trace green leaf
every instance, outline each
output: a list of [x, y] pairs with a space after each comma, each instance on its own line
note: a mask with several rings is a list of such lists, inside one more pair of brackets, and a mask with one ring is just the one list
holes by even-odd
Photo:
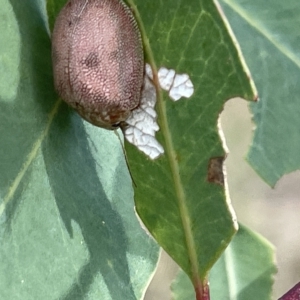
[[52, 75], [50, 41], [47, 20], [45, 1], [0, 0], [0, 57], [1, 61], [0, 108], [0, 135], [1, 139], [0, 156], [0, 243], [0, 299], [7, 299], [106, 299], [141, 299], [158, 261], [158, 246], [141, 228], [134, 211], [133, 191], [119, 139], [114, 133], [99, 129], [85, 122], [73, 111], [60, 101], [54, 91]]
[[[210, 283], [211, 291], [210, 295], [212, 300], [216, 299], [229, 300], [235, 299], [238, 300], [261, 299], [271, 299], [272, 286], [276, 269], [274, 261], [274, 250], [272, 245], [263, 238], [245, 227], [240, 225], [240, 229], [233, 239], [231, 243], [211, 270], [210, 279]], [[193, 288], [187, 277], [183, 272], [179, 272], [178, 276], [172, 285], [173, 300], [190, 300], [194, 299], [192, 295]]]
[[194, 94], [190, 99], [171, 102], [166, 93], [159, 91], [157, 109], [160, 128], [157, 138], [164, 147], [166, 153], [153, 162], [129, 144], [125, 146], [132, 175], [136, 184], [135, 193], [135, 201], [138, 213], [151, 233], [159, 243], [189, 276], [195, 285], [199, 278], [203, 280], [214, 263], [230, 241], [235, 231], [232, 218], [228, 208], [223, 187], [208, 182], [207, 177], [209, 160], [213, 157], [223, 157], [225, 153], [218, 133], [217, 120], [226, 100], [238, 95], [248, 99], [253, 98], [249, 81], [239, 61], [237, 51], [212, 1], [180, 1], [169, 0], [161, 2], [155, 1], [150, 2], [136, 1], [135, 12], [140, 22], [144, 27], [146, 56], [155, 73], [161, 67], [173, 68], [177, 73], [187, 73], [194, 84], [195, 90]]
[[247, 157], [248, 161], [258, 173], [272, 187], [282, 175], [289, 173], [300, 168], [299, 150], [300, 146], [299, 132], [300, 124], [300, 110], [299, 101], [300, 87], [299, 83], [300, 71], [299, 48], [299, 31], [300, 21], [299, 17], [300, 11], [299, 1], [295, 0], [280, 1], [274, 0], [271, 4], [265, 1], [221, 0], [222, 4], [240, 44], [247, 63], [257, 87], [260, 101], [250, 105], [255, 117], [256, 128], [253, 143]]

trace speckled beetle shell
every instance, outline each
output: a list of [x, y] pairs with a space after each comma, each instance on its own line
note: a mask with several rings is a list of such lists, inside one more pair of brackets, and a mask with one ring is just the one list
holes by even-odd
[[129, 8], [120, 0], [69, 0], [57, 17], [52, 36], [52, 55], [55, 87], [61, 97], [70, 105], [77, 110], [82, 117], [96, 126], [113, 129], [119, 126], [121, 122], [126, 120], [132, 111], [139, 104], [144, 72], [144, 62], [141, 35], [136, 22]]

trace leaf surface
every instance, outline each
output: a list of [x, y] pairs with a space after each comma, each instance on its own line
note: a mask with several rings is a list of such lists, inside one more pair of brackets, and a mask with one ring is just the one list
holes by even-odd
[[260, 100], [256, 103], [251, 104], [251, 108], [254, 114], [254, 120], [256, 127], [252, 146], [247, 156], [248, 161], [257, 172], [269, 185], [274, 186], [281, 176], [300, 168], [300, 160], [299, 156], [300, 142], [299, 135], [300, 121], [299, 117], [300, 111], [299, 99], [300, 91], [299, 79], [300, 75], [299, 36], [298, 29], [300, 25], [299, 15], [300, 11], [299, 1], [295, 0], [280, 1], [276, 0], [270, 2], [256, 0], [252, 1], [236, 0], [222, 0], [221, 3], [230, 22], [240, 44], [247, 63], [257, 87]]
[[[239, 230], [228, 247], [214, 266], [211, 271], [210, 278], [210, 287], [211, 291], [210, 295], [212, 300], [218, 299], [227, 300], [271, 299], [272, 287], [276, 270], [274, 259], [274, 250], [272, 245], [263, 238], [240, 224]], [[181, 270], [172, 285], [172, 299], [177, 300], [194, 300], [193, 288], [187, 277]]]
[[160, 128], [157, 138], [164, 148], [166, 153], [153, 162], [129, 144], [125, 146], [132, 175], [136, 184], [135, 193], [135, 201], [138, 213], [149, 230], [159, 243], [189, 276], [195, 284], [199, 279], [203, 280], [214, 263], [230, 241], [235, 231], [232, 216], [226, 201], [225, 192], [222, 186], [208, 182], [207, 177], [209, 160], [213, 157], [224, 157], [225, 153], [218, 133], [217, 120], [226, 100], [238, 95], [247, 99], [254, 99], [248, 78], [242, 67], [236, 50], [225, 26], [212, 1], [167, 1], [162, 2], [154, 1], [150, 2], [136, 1], [135, 12], [146, 36], [144, 41], [146, 56], [155, 73], [161, 67], [173, 68], [177, 73], [188, 73], [194, 85], [195, 91], [191, 98], [172, 102], [165, 92], [158, 90], [158, 102], [156, 106]]
[[141, 299], [156, 266], [158, 258], [158, 246], [141, 228], [134, 211], [133, 191], [119, 139], [114, 133], [99, 129], [83, 121], [77, 114], [58, 99], [53, 86], [51, 59], [51, 47], [47, 22], [46, 5], [45, 1], [0, 0], [0, 56], [1, 62], [0, 109], [0, 135], [1, 139], [0, 156], [0, 244], [0, 299], [41, 299], [75, 299]]

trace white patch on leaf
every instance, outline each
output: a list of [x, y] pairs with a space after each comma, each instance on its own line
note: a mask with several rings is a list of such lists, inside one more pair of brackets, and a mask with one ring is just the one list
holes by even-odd
[[158, 72], [158, 78], [161, 88], [167, 91], [170, 89], [173, 82], [174, 78], [176, 74], [175, 75], [175, 70], [170, 70], [164, 67], [161, 67]]
[[169, 96], [172, 100], [177, 101], [182, 97], [189, 98], [194, 92], [194, 87], [192, 82], [187, 74], [176, 74], [174, 70], [170, 69], [170, 70], [164, 67], [161, 67], [158, 72], [158, 78], [161, 88], [169, 92]]
[[[146, 154], [149, 158], [154, 159], [158, 158], [164, 151], [163, 146], [155, 139], [155, 133], [160, 129], [156, 121], [157, 114], [154, 108], [156, 103], [156, 90], [153, 84], [153, 75], [151, 66], [147, 63], [145, 69], [146, 72], [144, 80], [144, 85], [141, 97], [140, 105], [132, 111], [132, 113], [126, 121], [126, 125], [122, 129], [125, 137], [127, 141], [134, 145], [140, 150]], [[158, 80], [161, 88], [169, 92], [169, 95], [172, 100], [177, 101], [182, 97], [189, 98], [194, 92], [194, 87], [188, 75], [186, 74], [176, 74], [174, 70], [163, 67], [158, 70]]]
[[155, 159], [165, 152], [160, 143], [155, 139], [155, 134], [159, 129], [156, 119], [157, 115], [154, 109], [156, 102], [156, 90], [151, 80], [153, 77], [151, 66], [147, 64], [146, 67], [146, 74], [144, 80], [144, 87], [142, 92], [140, 104], [137, 108], [133, 110], [131, 115], [126, 121], [127, 125], [123, 127], [123, 132], [125, 137], [127, 141], [134, 145], [152, 159]]

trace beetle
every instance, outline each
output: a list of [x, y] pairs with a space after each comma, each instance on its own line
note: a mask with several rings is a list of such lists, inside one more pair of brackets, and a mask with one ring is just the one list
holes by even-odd
[[129, 7], [121, 0], [69, 0], [60, 12], [55, 22], [52, 37], [52, 58], [55, 88], [61, 98], [77, 111], [84, 119], [97, 126], [109, 129], [115, 129], [125, 122], [133, 110], [139, 105], [144, 75], [144, 55], [141, 34], [136, 21]]

